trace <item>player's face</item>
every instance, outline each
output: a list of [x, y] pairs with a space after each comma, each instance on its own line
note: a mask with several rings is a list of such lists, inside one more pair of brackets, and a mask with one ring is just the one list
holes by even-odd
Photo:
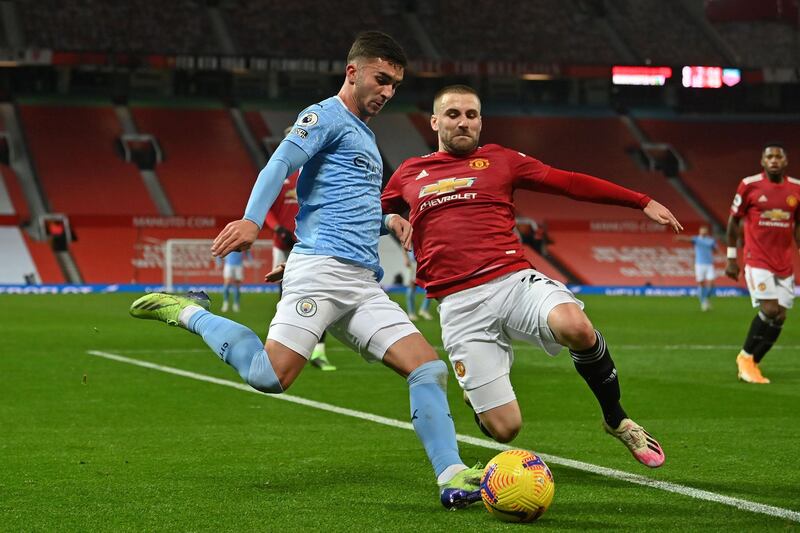
[[709, 228], [706, 226], [701, 226], [699, 229], [699, 235], [701, 236], [705, 236], [709, 234]]
[[478, 145], [482, 124], [480, 112], [480, 100], [474, 94], [445, 93], [440, 99], [437, 106], [436, 112], [431, 119], [431, 128], [438, 133], [439, 143], [439, 149], [453, 154], [460, 155], [472, 152]]
[[379, 58], [372, 59], [361, 59], [353, 65], [348, 65], [348, 74], [350, 74], [350, 66], [354, 68], [353, 74], [354, 86], [354, 102], [360, 118], [365, 119], [376, 116], [387, 102], [393, 97], [398, 86], [403, 81], [404, 71], [403, 67]]
[[775, 175], [781, 175], [788, 166], [788, 159], [783, 149], [779, 147], [768, 147], [763, 151], [761, 163], [763, 168], [768, 174]]

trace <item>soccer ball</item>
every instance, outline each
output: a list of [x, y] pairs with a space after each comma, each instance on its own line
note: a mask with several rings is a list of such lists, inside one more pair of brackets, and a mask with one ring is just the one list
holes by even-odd
[[553, 477], [549, 468], [540, 457], [528, 451], [522, 450], [507, 450], [495, 456], [486, 466], [481, 480], [480, 487], [482, 499], [488, 511], [500, 520], [510, 522], [531, 522], [539, 518], [551, 504], [555, 490]]

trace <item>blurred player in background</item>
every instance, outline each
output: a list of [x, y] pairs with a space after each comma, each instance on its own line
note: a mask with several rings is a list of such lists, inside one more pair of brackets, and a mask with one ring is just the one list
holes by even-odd
[[683, 228], [667, 208], [646, 196], [592, 176], [554, 169], [522, 153], [496, 145], [478, 146], [481, 129], [481, 102], [474, 88], [457, 85], [443, 88], [435, 97], [430, 127], [438, 133], [439, 152], [406, 160], [390, 179], [382, 195], [384, 213], [402, 213], [409, 209], [413, 230], [413, 246], [418, 258], [418, 279], [431, 297], [437, 298], [444, 345], [466, 398], [476, 413], [476, 423], [485, 434], [503, 443], [513, 440], [521, 429], [522, 417], [509, 376], [513, 359], [512, 338], [537, 344], [552, 356], [567, 346], [579, 374], [584, 378], [601, 406], [606, 431], [623, 442], [639, 462], [653, 468], [662, 465], [665, 457], [660, 445], [642, 427], [631, 420], [621, 406], [617, 371], [603, 336], [594, 327], [582, 310], [583, 305], [564, 285], [536, 271], [526, 259], [515, 231], [513, 192], [518, 188], [568, 196], [575, 199], [642, 209], [650, 219], [679, 231]]
[[[295, 218], [298, 212], [298, 205], [296, 188], [300, 170], [287, 177], [279, 193], [266, 217], [265, 224], [274, 231], [273, 246], [273, 257], [272, 268], [275, 269], [285, 264], [296, 241], [294, 234], [296, 223]], [[324, 371], [333, 371], [337, 368], [330, 363], [326, 355], [325, 338], [326, 333], [324, 330], [311, 355], [309, 362], [314, 366]], [[293, 127], [289, 125], [284, 132], [284, 137], [289, 135]], [[282, 283], [279, 282], [279, 295], [282, 295]]]
[[[245, 262], [250, 260], [250, 251], [235, 252], [228, 255], [222, 260], [223, 264], [223, 300], [221, 312], [227, 312], [231, 307], [228, 300], [232, 300], [232, 312], [240, 312], [240, 287], [244, 277]], [[230, 293], [233, 293], [231, 298]]]
[[763, 147], [761, 163], [764, 172], [742, 179], [733, 200], [727, 228], [727, 258], [726, 275], [735, 280], [739, 279], [740, 269], [737, 260], [737, 246], [740, 236], [740, 226], [744, 226], [744, 275], [753, 306], [760, 310], [753, 319], [742, 349], [736, 358], [739, 378], [747, 383], [768, 384], [769, 380], [762, 375], [759, 364], [778, 338], [786, 317], [786, 311], [793, 306], [794, 292], [793, 260], [800, 246], [800, 207], [800, 181], [784, 174], [789, 162], [785, 148], [779, 144], [771, 143]]
[[379, 234], [391, 232], [410, 249], [411, 225], [400, 217], [384, 218], [381, 212], [382, 159], [373, 134], [366, 124], [393, 96], [403, 77], [407, 60], [400, 46], [389, 36], [375, 31], [359, 33], [348, 55], [345, 80], [338, 94], [304, 110], [257, 178], [242, 220], [229, 223], [215, 239], [211, 251], [216, 257], [251, 247], [269, 210], [287, 177], [302, 167], [297, 184], [298, 211], [295, 244], [285, 266], [283, 293], [264, 344], [250, 328], [208, 312], [208, 300], [201, 295], [182, 297], [157, 292], [134, 301], [130, 311], [134, 317], [160, 320], [201, 335], [214, 353], [237, 370], [244, 381], [264, 393], [282, 393], [299, 376], [321, 334], [327, 329], [369, 361], [380, 361], [408, 380], [411, 422], [424, 447], [436, 475], [442, 504], [449, 508], [462, 507], [480, 499], [481, 467], [468, 468], [461, 460], [446, 395], [447, 366], [395, 302], [391, 300], [378, 283], [383, 273], [378, 261]]
[[406, 267], [408, 276], [406, 292], [406, 310], [409, 317], [413, 322], [421, 318], [426, 320], [430, 320], [434, 317], [428, 311], [430, 304], [430, 299], [423, 293], [423, 301], [419, 308], [419, 312], [417, 314], [416, 303], [416, 295], [417, 291], [416, 278], [416, 260], [412, 249], [406, 252], [404, 249], [404, 263]]
[[710, 231], [708, 226], [704, 225], [699, 228], [698, 235], [694, 236], [689, 236], [677, 235], [675, 239], [681, 241], [690, 242], [694, 245], [695, 267], [695, 275], [698, 286], [698, 296], [702, 311], [707, 311], [711, 309], [710, 299], [713, 294], [713, 284], [716, 276], [713, 259], [713, 254], [717, 248], [716, 239], [710, 235]]

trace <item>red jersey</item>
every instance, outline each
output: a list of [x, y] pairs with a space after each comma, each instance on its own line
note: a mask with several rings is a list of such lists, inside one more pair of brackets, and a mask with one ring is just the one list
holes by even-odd
[[[299, 207], [297, 199], [296, 186], [298, 178], [300, 172], [298, 171], [287, 177], [275, 201], [267, 215], [265, 222], [267, 226], [274, 230], [277, 226], [281, 226], [294, 233], [296, 225], [295, 218], [298, 212]], [[288, 251], [292, 248], [286, 246], [281, 239], [275, 238], [273, 245], [277, 248], [284, 251]]]
[[785, 176], [781, 183], [773, 183], [763, 172], [743, 179], [739, 185], [731, 207], [731, 215], [737, 219], [744, 218], [744, 247], [745, 265], [769, 270], [779, 277], [787, 277], [793, 275], [793, 259], [796, 252], [795, 229], [800, 219], [800, 180]]
[[383, 213], [403, 213], [409, 209], [409, 219], [413, 227], [413, 245], [417, 263], [417, 283], [426, 289], [429, 297], [440, 297], [485, 283], [504, 274], [532, 267], [524, 256], [522, 245], [514, 232], [515, 215], [512, 197], [516, 188], [569, 196], [576, 199], [639, 208], [645, 207], [651, 198], [595, 177], [556, 169], [522, 153], [496, 145], [488, 144], [463, 157], [441, 151], [406, 160], [391, 177], [382, 195]]

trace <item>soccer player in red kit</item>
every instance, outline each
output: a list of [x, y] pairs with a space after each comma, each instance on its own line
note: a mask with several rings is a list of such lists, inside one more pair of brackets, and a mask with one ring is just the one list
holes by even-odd
[[737, 281], [740, 273], [737, 257], [737, 244], [740, 234], [740, 225], [744, 225], [744, 264], [745, 278], [753, 306], [760, 308], [752, 322], [742, 349], [736, 359], [739, 379], [749, 383], [768, 384], [769, 380], [763, 376], [758, 365], [780, 335], [787, 311], [793, 305], [794, 293], [793, 259], [800, 244], [800, 180], [784, 175], [789, 161], [783, 146], [771, 142], [763, 148], [761, 162], [764, 172], [742, 179], [733, 200], [727, 228], [727, 258], [726, 275]]
[[[274, 232], [273, 245], [273, 261], [272, 268], [275, 269], [286, 262], [290, 252], [295, 243], [294, 232], [296, 224], [295, 219], [299, 209], [296, 190], [297, 182], [300, 170], [287, 177], [272, 207], [266, 216], [265, 223]], [[333, 371], [337, 368], [326, 357], [325, 340], [326, 333], [324, 330], [322, 334], [314, 348], [309, 360], [312, 365], [324, 371]], [[290, 126], [285, 133], [288, 134], [292, 127]], [[279, 284], [279, 291], [283, 287]]]
[[439, 151], [405, 161], [390, 179], [382, 195], [383, 213], [409, 213], [418, 263], [417, 280], [431, 298], [438, 298], [443, 340], [455, 373], [483, 433], [503, 443], [516, 438], [523, 420], [508, 374], [513, 360], [512, 338], [536, 344], [553, 356], [567, 345], [579, 374], [585, 379], [602, 408], [605, 430], [622, 441], [640, 463], [658, 468], [666, 459], [659, 443], [628, 416], [620, 404], [620, 390], [616, 370], [603, 336], [596, 331], [582, 309], [583, 304], [562, 284], [534, 270], [524, 256], [521, 243], [514, 232], [515, 218], [512, 194], [518, 188], [568, 196], [575, 199], [642, 209], [648, 217], [677, 231], [683, 229], [668, 209], [645, 195], [588, 175], [558, 170], [520, 152], [497, 145], [478, 146], [481, 127], [480, 100], [474, 89], [460, 84], [443, 88], [435, 97], [431, 126], [438, 134]]

